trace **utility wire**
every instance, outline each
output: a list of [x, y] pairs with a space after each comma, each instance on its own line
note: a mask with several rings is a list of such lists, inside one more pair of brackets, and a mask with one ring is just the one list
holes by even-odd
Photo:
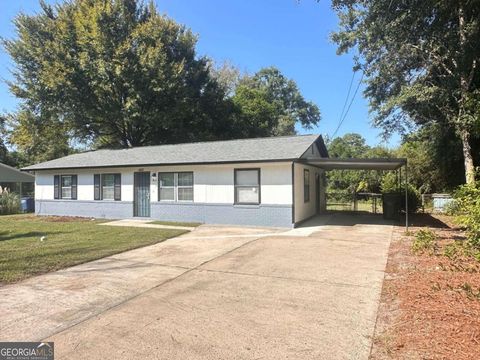
[[345, 109], [347, 105], [349, 99], [352, 86], [353, 82], [355, 77], [356, 71], [353, 71], [352, 75], [348, 89], [348, 90], [343, 106], [340, 117], [339, 118], [339, 123], [343, 117]]
[[354, 93], [348, 106], [336, 129], [331, 137], [333, 139], [337, 133], [343, 123], [346, 118], [351, 107], [361, 84], [364, 76], [364, 75], [363, 71], [360, 79], [358, 83]]

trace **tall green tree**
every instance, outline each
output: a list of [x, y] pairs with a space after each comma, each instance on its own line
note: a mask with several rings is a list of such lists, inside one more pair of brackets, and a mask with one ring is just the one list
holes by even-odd
[[317, 105], [304, 99], [294, 80], [286, 78], [276, 67], [268, 67], [260, 70], [252, 76], [246, 75], [240, 78], [232, 99], [239, 113], [237, 117], [241, 120], [237, 122], [249, 136], [287, 135], [296, 134], [295, 125], [299, 124], [306, 129], [310, 129], [319, 123], [321, 116]]
[[27, 109], [23, 109], [14, 114], [9, 115], [8, 122], [16, 126], [10, 131], [9, 142], [16, 146], [18, 165], [24, 166], [65, 156], [73, 152], [70, 142], [69, 132], [64, 123], [60, 122], [57, 118], [47, 118], [44, 113], [42, 116], [37, 116]]
[[[455, 130], [450, 127], [445, 128], [439, 124], [431, 124], [405, 137], [396, 152], [396, 156], [408, 158], [409, 182], [422, 193], [443, 192], [451, 190], [464, 182], [462, 147], [461, 140], [455, 136]], [[473, 148], [473, 152], [478, 151], [478, 148]]]
[[480, 119], [480, 0], [437, 1], [433, 0], [333, 0], [332, 3], [340, 18], [340, 30], [333, 35], [333, 39], [338, 45], [338, 52], [343, 53], [352, 50], [357, 52], [355, 67], [364, 71], [367, 85], [365, 93], [370, 99], [370, 105], [375, 115], [374, 123], [389, 133], [396, 130], [408, 130], [412, 124], [419, 127], [434, 123], [453, 128], [462, 145], [465, 178], [468, 184], [474, 182], [474, 154], [472, 150], [472, 143], [478, 135]]
[[[369, 170], [333, 170], [327, 172], [329, 191], [332, 192], [348, 192], [348, 193], [365, 191], [370, 192], [379, 192], [382, 177], [385, 172]], [[352, 158], [389, 158], [393, 156], [394, 152], [382, 146], [376, 146], [372, 147], [366, 144], [366, 140], [359, 134], [355, 133], [348, 133], [340, 137], [336, 137], [326, 144], [330, 158], [341, 158], [345, 159]]]
[[[42, 2], [40, 13], [33, 15], [19, 14], [14, 22], [18, 38], [4, 41], [4, 46], [15, 63], [14, 80], [8, 84], [13, 94], [22, 100], [22, 111], [27, 112], [49, 124], [56, 121], [55, 129], [64, 129], [71, 136], [80, 140], [93, 142], [96, 147], [121, 147], [189, 141], [231, 136], [228, 126], [229, 103], [217, 81], [212, 78], [207, 59], [197, 55], [195, 49], [197, 38], [189, 29], [158, 13], [152, 2], [147, 5], [135, 0], [72, 0], [53, 7]], [[21, 134], [29, 132], [30, 121], [25, 124], [21, 114], [17, 125]], [[17, 134], [13, 141], [20, 143], [17, 139], [23, 137]]]

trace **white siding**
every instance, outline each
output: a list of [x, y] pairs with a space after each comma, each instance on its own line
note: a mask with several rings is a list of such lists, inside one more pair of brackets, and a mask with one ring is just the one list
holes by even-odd
[[[295, 202], [294, 213], [295, 223], [307, 219], [316, 214], [316, 197], [320, 195], [320, 211], [325, 210], [324, 193], [324, 182], [322, 179], [324, 175], [324, 170], [311, 166], [297, 163], [294, 166]], [[304, 202], [304, 169], [308, 169], [310, 178], [310, 199], [308, 202]], [[320, 177], [320, 193], [316, 195], [316, 186], [315, 182], [317, 173]]]
[[[261, 203], [285, 205], [292, 204], [291, 175], [291, 163], [265, 163], [253, 164], [247, 164], [176, 166], [164, 166], [137, 168], [85, 169], [58, 171], [47, 170], [36, 172], [36, 185], [35, 198], [39, 200], [43, 199], [48, 200], [53, 198], [53, 177], [57, 174], [78, 174], [78, 200], [94, 200], [93, 175], [101, 173], [121, 173], [122, 190], [121, 201], [133, 201], [133, 175], [135, 171], [166, 172], [193, 171], [194, 175], [194, 202], [203, 203], [215, 203], [234, 204], [234, 168], [261, 168]], [[158, 177], [151, 177], [151, 202], [158, 201]]]

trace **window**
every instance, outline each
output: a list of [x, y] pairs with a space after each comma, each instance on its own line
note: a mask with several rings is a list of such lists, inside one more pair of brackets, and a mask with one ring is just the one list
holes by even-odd
[[68, 199], [77, 200], [77, 175], [54, 175], [54, 199]]
[[177, 174], [177, 189], [178, 195], [177, 197], [178, 201], [193, 201], [193, 173], [191, 172], [183, 172]]
[[114, 200], [118, 201], [121, 200], [121, 173], [115, 174], [94, 174], [94, 200]]
[[114, 174], [104, 174], [101, 176], [102, 182], [102, 199], [107, 200], [114, 200]]
[[184, 201], [193, 202], [193, 182], [193, 172], [180, 172], [176, 173], [172, 172], [167, 172], [158, 174], [159, 182], [159, 201]]
[[235, 201], [235, 204], [260, 204], [260, 169], [235, 169], [234, 172]]
[[175, 173], [159, 173], [159, 201], [175, 201]]
[[309, 171], [308, 169], [304, 169], [304, 203], [309, 202], [310, 198], [310, 178]]
[[72, 176], [70, 175], [64, 175], [66, 176], [61, 176], [61, 198], [64, 199], [71, 199], [72, 197]]

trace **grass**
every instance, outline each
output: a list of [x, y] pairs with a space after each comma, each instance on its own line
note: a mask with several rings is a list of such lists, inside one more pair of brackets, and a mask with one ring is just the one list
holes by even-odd
[[176, 226], [193, 227], [197, 227], [201, 225], [202, 225], [202, 223], [194, 222], [182, 222], [164, 221], [152, 221], [148, 223], [151, 224], [163, 225], [172, 226]]
[[[353, 211], [353, 202], [345, 202], [343, 203], [339, 202], [335, 203], [333, 200], [330, 204], [327, 200], [327, 210], [336, 211]], [[357, 203], [357, 211], [361, 211], [373, 213], [373, 206], [371, 201], [358, 200]], [[381, 201], [377, 201], [376, 213], [381, 214], [382, 212], [382, 206]]]
[[[101, 258], [128, 250], [157, 243], [187, 232], [182, 230], [98, 226], [103, 221], [78, 218], [58, 217], [36, 217], [32, 215], [11, 215], [0, 217], [0, 283], [12, 283], [36, 275], [60, 269]], [[44, 241], [39, 240], [45, 235]]]

